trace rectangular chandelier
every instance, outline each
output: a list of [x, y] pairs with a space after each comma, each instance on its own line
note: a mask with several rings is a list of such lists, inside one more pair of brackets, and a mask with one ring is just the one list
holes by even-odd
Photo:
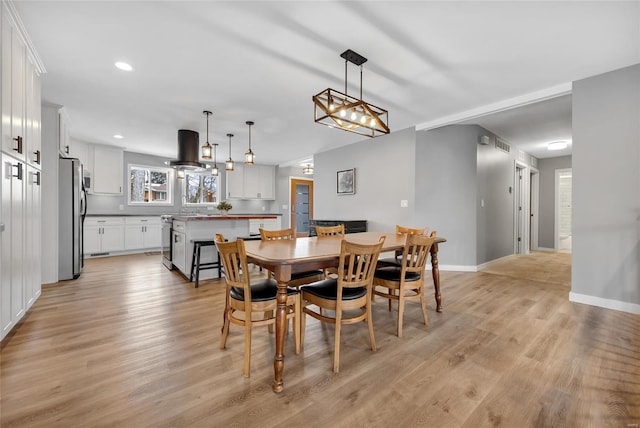
[[[376, 137], [382, 135], [389, 134], [390, 130], [388, 126], [388, 111], [368, 103], [362, 99], [362, 64], [368, 60], [350, 49], [341, 54], [345, 61], [345, 91], [342, 92], [329, 88], [313, 96], [314, 108], [314, 121], [327, 126], [340, 129], [369, 137]], [[360, 67], [361, 74], [360, 78], [360, 99], [347, 94], [347, 62], [351, 62]]]
[[381, 108], [370, 104], [364, 101], [330, 88], [329, 88], [313, 96], [314, 106], [314, 118], [315, 122], [331, 127], [341, 129], [370, 137], [376, 137], [380, 135], [384, 135], [390, 132], [388, 125], [388, 111]]

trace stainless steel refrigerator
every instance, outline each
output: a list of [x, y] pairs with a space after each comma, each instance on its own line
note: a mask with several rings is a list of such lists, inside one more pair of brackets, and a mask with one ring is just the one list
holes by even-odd
[[86, 194], [83, 184], [83, 168], [79, 159], [73, 158], [59, 158], [59, 249], [58, 253], [59, 269], [58, 280], [75, 279], [79, 277], [83, 266], [83, 224], [86, 213]]

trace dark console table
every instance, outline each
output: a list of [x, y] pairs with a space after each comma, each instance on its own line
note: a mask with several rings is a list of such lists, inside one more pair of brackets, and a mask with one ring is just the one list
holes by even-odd
[[350, 233], [367, 232], [367, 220], [319, 220], [315, 219], [313, 220], [309, 220], [309, 236], [317, 236], [315, 226], [323, 226], [321, 227], [334, 226], [344, 224], [346, 234]]

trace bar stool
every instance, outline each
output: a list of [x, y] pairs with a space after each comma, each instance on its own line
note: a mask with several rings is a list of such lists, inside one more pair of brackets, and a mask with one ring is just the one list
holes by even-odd
[[220, 255], [216, 249], [217, 260], [212, 262], [201, 263], [201, 248], [211, 246], [215, 247], [215, 240], [193, 240], [193, 251], [191, 268], [189, 281], [193, 281], [195, 275], [195, 288], [199, 288], [199, 274], [201, 270], [214, 269], [218, 268], [218, 277], [222, 279], [222, 265]]

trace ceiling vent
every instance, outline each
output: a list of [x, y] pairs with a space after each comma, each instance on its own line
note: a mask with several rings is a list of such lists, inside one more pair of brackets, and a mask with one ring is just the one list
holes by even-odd
[[511, 146], [506, 142], [500, 138], [496, 138], [495, 143], [495, 148], [502, 151], [506, 153], [510, 153]]
[[186, 169], [205, 169], [207, 166], [199, 161], [199, 136], [198, 132], [190, 130], [178, 130], [178, 158], [169, 162], [169, 165], [175, 168]]

